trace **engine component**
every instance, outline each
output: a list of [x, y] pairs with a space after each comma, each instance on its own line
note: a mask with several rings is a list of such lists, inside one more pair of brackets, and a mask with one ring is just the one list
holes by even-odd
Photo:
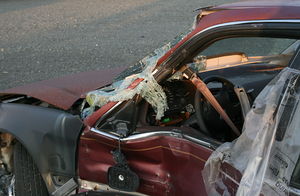
[[176, 81], [166, 82], [163, 87], [167, 97], [167, 101], [169, 109], [165, 112], [165, 116], [167, 116], [175, 113], [179, 113], [186, 110], [186, 107], [189, 103], [189, 97], [192, 97], [191, 94], [195, 92], [191, 91], [188, 83], [183, 81], [175, 80]]
[[163, 117], [160, 121], [155, 121], [153, 118], [153, 112], [150, 111], [148, 116], [150, 116], [149, 120], [150, 124], [153, 124], [163, 126], [175, 125], [189, 118], [191, 114], [195, 112], [195, 110], [192, 103], [193, 103], [193, 99], [195, 91], [195, 89], [191, 82], [187, 81], [175, 80], [165, 82], [162, 86], [167, 98], [168, 109]]

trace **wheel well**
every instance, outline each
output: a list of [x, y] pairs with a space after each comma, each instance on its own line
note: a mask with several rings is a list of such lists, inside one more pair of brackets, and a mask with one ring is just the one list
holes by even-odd
[[0, 103], [0, 133], [8, 133], [8, 135], [2, 134], [3, 137], [8, 136], [13, 136], [14, 140], [20, 142], [27, 150], [32, 157], [45, 182], [49, 192], [55, 191], [56, 187], [54, 180], [54, 176], [61, 176], [69, 179], [75, 177], [76, 177], [76, 152], [79, 138], [83, 124], [79, 117], [60, 110], [31, 105], [11, 103]]
[[1, 164], [8, 172], [12, 172], [13, 170], [13, 147], [16, 141], [15, 137], [11, 134], [10, 133], [0, 132], [0, 152], [1, 152], [0, 156], [0, 160]]

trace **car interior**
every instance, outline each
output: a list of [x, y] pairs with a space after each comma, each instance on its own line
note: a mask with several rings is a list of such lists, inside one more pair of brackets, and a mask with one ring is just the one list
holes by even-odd
[[[188, 63], [188, 67], [194, 67], [197, 74], [207, 85], [212, 93], [231, 119], [237, 128], [242, 131], [245, 115], [251, 107], [254, 100], [259, 93], [281, 70], [287, 66], [299, 44], [298, 40], [267, 38], [258, 38], [261, 43], [261, 48], [254, 46], [254, 51], [234, 51], [245, 48], [241, 39], [245, 40], [247, 45], [249, 38], [236, 38], [236, 40], [232, 39], [224, 40], [231, 42], [233, 46], [231, 50], [227, 48], [225, 52], [214, 50], [214, 44], [206, 50], [194, 57], [193, 62]], [[160, 121], [155, 118], [155, 111], [149, 103], [140, 96], [136, 96], [131, 101], [125, 102], [117, 107], [121, 110], [116, 109], [117, 113], [112, 113], [100, 119], [97, 123], [96, 128], [105, 131], [116, 134], [111, 128], [111, 123], [112, 119], [121, 119], [127, 122], [135, 122], [128, 125], [129, 132], [133, 134], [146, 132], [161, 131], [167, 130], [172, 131], [177, 131], [205, 141], [210, 143], [213, 148], [224, 142], [232, 141], [237, 137], [212, 106], [195, 87], [192, 82], [180, 76], [180, 74], [175, 74], [161, 84], [161, 85], [167, 97], [168, 109]], [[281, 46], [274, 49], [272, 47], [277, 44]], [[243, 46], [235, 47], [235, 42]], [[269, 51], [265, 48], [267, 46], [271, 47]]]

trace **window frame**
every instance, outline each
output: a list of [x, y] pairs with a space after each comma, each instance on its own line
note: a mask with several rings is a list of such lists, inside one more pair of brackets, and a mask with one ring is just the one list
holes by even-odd
[[[192, 59], [214, 43], [220, 40], [229, 38], [242, 37], [258, 37], [281, 38], [300, 39], [300, 20], [265, 20], [263, 21], [243, 21], [235, 23], [231, 23], [213, 26], [206, 29], [198, 33], [188, 40], [173, 52], [165, 61], [161, 63], [156, 72], [154, 76], [159, 83], [165, 80], [173, 73], [177, 70], [183, 65], [193, 61]], [[288, 66], [293, 68], [300, 69], [300, 45], [291, 60], [288, 65]], [[300, 162], [298, 161], [297, 165], [296, 165], [290, 180], [290, 190], [292, 194], [296, 195], [300, 195], [300, 187], [295, 187], [292, 182], [292, 177], [297, 166]], [[299, 68], [294, 65], [295, 59], [298, 59], [299, 63]]]

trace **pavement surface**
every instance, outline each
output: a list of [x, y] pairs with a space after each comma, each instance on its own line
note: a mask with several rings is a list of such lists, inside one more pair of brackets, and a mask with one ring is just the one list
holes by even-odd
[[110, 67], [128, 66], [133, 64], [152, 51], [182, 32], [186, 31], [191, 25], [196, 14], [193, 10], [210, 5], [214, 5], [234, 1], [222, 0], [185, 0], [86, 0], [0, 0], [0, 90], [32, 82], [61, 76], [67, 74]]
[[[170, 41], [177, 35], [190, 28], [197, 12], [192, 11], [198, 8], [225, 3], [234, 2], [234, 0], [110, 0], [0, 0], [0, 90], [32, 82], [58, 77], [67, 74], [112, 67], [130, 66], [155, 49]], [[10, 183], [12, 175], [7, 173], [4, 169], [0, 167], [0, 196], [8, 195], [7, 188]], [[261, 51], [265, 48], [279, 48], [259, 43], [262, 47], [257, 47], [257, 42], [251, 42]], [[219, 48], [226, 49], [226, 45]]]
[[[198, 8], [233, 1], [223, 0], [207, 0], [203, 1], [193, 0], [79, 0], [0, 0], [0, 90], [32, 82], [61, 76], [67, 74], [110, 67], [130, 66], [155, 49], [170, 41], [177, 35], [185, 31], [191, 27], [196, 12], [192, 11]], [[8, 195], [7, 188], [10, 184], [11, 176], [0, 166], [0, 196]]]

